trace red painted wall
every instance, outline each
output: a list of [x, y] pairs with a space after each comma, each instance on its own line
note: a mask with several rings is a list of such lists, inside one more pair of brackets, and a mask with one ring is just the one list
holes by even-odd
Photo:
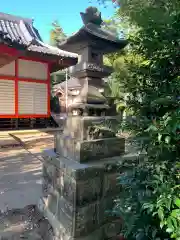
[[[45, 61], [33, 58], [30, 58], [20, 57], [16, 60], [15, 61], [15, 76], [1, 76], [0, 74], [0, 81], [3, 80], [11, 80], [15, 81], [15, 87], [14, 91], [15, 97], [15, 115], [1, 115], [0, 113], [0, 118], [34, 118], [49, 117], [50, 115], [50, 63], [49, 63]], [[48, 90], [47, 97], [47, 114], [43, 115], [20, 115], [18, 112], [19, 107], [18, 106], [18, 85], [19, 81], [34, 82], [38, 83], [47, 84], [47, 92]], [[47, 80], [37, 80], [24, 78], [20, 78], [18, 75], [18, 59], [22, 59], [32, 61], [44, 63], [46, 63], [48, 64], [47, 73]], [[0, 52], [5, 52], [9, 54], [18, 56], [18, 54], [19, 54], [17, 50], [9, 48], [5, 46], [1, 46], [0, 44]]]

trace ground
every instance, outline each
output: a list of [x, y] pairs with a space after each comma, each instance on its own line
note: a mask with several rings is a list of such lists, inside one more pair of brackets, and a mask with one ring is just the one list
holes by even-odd
[[[49, 135], [44, 137], [36, 136], [30, 138], [28, 134], [28, 137], [21, 137], [22, 141], [25, 142], [25, 148], [22, 146], [9, 146], [5, 148], [0, 148], [0, 207], [1, 211], [0, 216], [0, 239], [10, 239], [14, 240], [21, 239], [31, 239], [35, 240], [46, 239], [51, 239], [46, 237], [45, 237], [39, 232], [43, 227], [48, 230], [47, 223], [38, 212], [34, 207], [37, 203], [41, 195], [41, 182], [42, 160], [41, 154], [44, 149], [51, 148], [53, 147], [53, 136]], [[41, 220], [40, 222], [41, 228], [38, 227], [39, 216]]]
[[24, 207], [26, 208], [20, 209], [10, 210], [4, 213], [1, 213], [0, 218], [0, 239], [3, 240], [18, 240], [22, 239], [33, 240], [49, 240], [53, 239], [53, 232], [51, 227], [48, 222], [39, 212], [35, 206], [31, 205], [29, 206]]
[[42, 161], [42, 152], [44, 149], [53, 148], [54, 143], [53, 134], [42, 136], [34, 134], [30, 135], [27, 136], [23, 135], [19, 136], [15, 135], [14, 136], [21, 139], [21, 144], [16, 140], [9, 138], [6, 142], [9, 144], [4, 148], [5, 136], [0, 141], [0, 211], [0, 240], [18, 240], [22, 239], [33, 240], [52, 240], [52, 230], [47, 221], [39, 212], [35, 206], [40, 198], [42, 191], [41, 187]]

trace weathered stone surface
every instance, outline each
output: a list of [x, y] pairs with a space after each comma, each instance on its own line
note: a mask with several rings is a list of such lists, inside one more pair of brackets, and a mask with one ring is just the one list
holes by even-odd
[[125, 139], [123, 138], [113, 137], [115, 138], [109, 138], [92, 140], [88, 141], [78, 141], [74, 139], [70, 138], [64, 139], [60, 141], [61, 146], [59, 146], [56, 150], [59, 148], [61, 152], [61, 156], [83, 163], [90, 161], [99, 160], [106, 158], [117, 156], [119, 156], [123, 154], [125, 150]]
[[119, 172], [115, 172], [117, 173], [112, 173], [106, 174], [104, 175], [103, 188], [103, 196], [107, 196], [110, 195], [112, 196], [116, 194], [116, 193], [120, 193], [121, 189], [121, 186], [118, 180], [119, 175], [120, 176]]
[[58, 212], [58, 196], [55, 194], [50, 193], [52, 194], [48, 195], [47, 202], [47, 206], [46, 206], [53, 215], [57, 216]]
[[62, 231], [60, 232], [57, 238], [57, 240], [61, 239], [62, 240], [104, 240], [103, 237], [102, 231], [103, 230], [99, 229], [90, 234], [86, 236], [80, 237], [72, 237], [63, 233]]
[[111, 157], [118, 156], [124, 153], [124, 150], [125, 142], [123, 138], [109, 138], [105, 139], [102, 139], [89, 141], [85, 141], [80, 144], [78, 144], [77, 149], [80, 149], [79, 154], [78, 156], [77, 151], [76, 152], [75, 160], [81, 162], [85, 162], [95, 160], [99, 160], [105, 158]]
[[65, 199], [67, 199], [72, 204], [83, 205], [91, 202], [96, 200], [101, 197], [102, 191], [102, 180], [100, 177], [90, 178], [88, 180], [84, 181], [76, 181], [72, 178], [66, 175], [63, 180], [62, 193]]
[[76, 189], [76, 184], [75, 180], [66, 175], [64, 175], [62, 182], [62, 194], [66, 200], [68, 200], [71, 204], [75, 205], [76, 201], [77, 192]]
[[[62, 205], [60, 203], [58, 206], [58, 214], [56, 211], [56, 204], [54, 204], [54, 208], [52, 212], [48, 206], [50, 200], [46, 200], [45, 202], [42, 198], [39, 202], [39, 206], [38, 206], [41, 212], [43, 211], [45, 216], [46, 217], [47, 217], [50, 223], [53, 227], [54, 232], [56, 237], [65, 240], [65, 239], [70, 240], [90, 240], [94, 239], [99, 240], [103, 240], [103, 230], [100, 226], [98, 230], [97, 220], [96, 209], [97, 211], [96, 204], [96, 203], [90, 205], [82, 208], [78, 208], [77, 212], [72, 213], [74, 214], [74, 218], [70, 218], [72, 217], [66, 215], [66, 214], [63, 210], [64, 208], [61, 209]], [[56, 216], [54, 213], [57, 213]], [[93, 230], [96, 229], [95, 231]]]
[[[85, 163], [81, 163], [57, 155], [51, 151], [47, 151], [44, 157], [43, 175], [45, 180], [46, 178], [50, 191], [49, 189], [46, 206], [42, 211], [48, 211], [52, 217], [52, 221], [51, 223], [58, 239], [67, 240], [92, 240], [96, 239], [99, 240], [112, 239], [116, 237], [121, 230], [121, 219], [112, 212], [115, 205], [114, 200], [120, 196], [121, 185], [117, 185], [118, 181], [117, 178], [122, 173], [121, 160], [126, 162], [133, 161], [135, 162], [136, 156], [126, 156], [110, 158]], [[98, 238], [94, 235], [94, 231], [98, 234]], [[48, 214], [48, 219], [50, 218]]]
[[[41, 199], [40, 203], [39, 208], [42, 212], [44, 208], [44, 214], [48, 219], [50, 223], [53, 227], [54, 233], [57, 239], [68, 240], [101, 240], [110, 239], [116, 236], [121, 232], [121, 228], [122, 224], [121, 220], [112, 221], [102, 226], [96, 225], [97, 230], [93, 231], [91, 231], [91, 230], [95, 228], [96, 218], [94, 217], [96, 213], [96, 205], [92, 205], [88, 208], [81, 208], [78, 212], [74, 213], [77, 221], [75, 225], [75, 220], [76, 219], [71, 218], [67, 218], [67, 217], [63, 211], [59, 211], [57, 215], [53, 214]], [[88, 232], [89, 230], [90, 232], [89, 234], [83, 235], [83, 233]], [[79, 238], [78, 235], [81, 235]], [[74, 224], [72, 224], [72, 220], [73, 222]]]
[[[103, 138], [108, 138], [113, 137], [115, 136], [113, 132], [107, 130], [107, 131], [100, 130], [100, 127], [106, 127], [110, 128], [112, 126], [119, 123], [117, 117], [99, 117], [79, 116], [73, 116], [67, 118], [63, 132], [63, 134], [59, 132], [57, 135], [60, 135], [61, 140], [64, 137], [74, 138], [81, 141], [85, 140], [89, 140]], [[58, 145], [58, 140], [59, 142], [58, 136], [57, 138], [56, 145]]]
[[77, 208], [75, 212], [73, 213], [73, 217], [68, 216], [65, 212], [64, 209], [59, 208], [58, 217], [58, 219], [66, 230], [67, 234], [73, 237], [80, 237], [85, 236], [92, 232], [98, 228], [97, 221], [97, 210], [96, 203], [94, 203], [81, 208]]
[[[61, 195], [74, 206], [77, 205], [84, 205], [91, 202], [96, 200], [101, 197], [103, 189], [103, 168], [96, 166], [86, 166], [82, 167], [82, 165], [78, 163], [73, 163], [67, 160], [66, 164], [60, 163], [61, 168], [59, 168], [55, 165], [45, 163], [43, 169], [43, 173], [44, 171], [43, 178], [43, 182], [44, 196], [51, 192], [51, 189], [55, 189]], [[59, 161], [65, 161], [67, 159], [60, 158]]]
[[57, 189], [61, 194], [62, 189], [61, 185], [62, 179], [64, 173], [62, 168], [59, 168], [55, 165], [49, 163], [44, 163], [43, 168], [43, 185], [42, 183], [43, 192], [44, 196], [49, 194], [50, 193], [52, 188], [55, 189]]
[[77, 193], [77, 204], [79, 205], [83, 205], [90, 202], [95, 201], [101, 197], [102, 193], [102, 179], [99, 177], [95, 177], [97, 178], [92, 178], [88, 180], [84, 181], [78, 182]]
[[103, 237], [103, 232], [101, 228], [96, 230], [92, 232], [86, 236], [77, 237], [73, 237], [69, 235], [64, 233], [65, 230], [62, 227], [61, 230], [58, 234], [57, 240], [61, 239], [62, 240], [104, 240]]
[[57, 132], [55, 135], [54, 140], [54, 145], [56, 153], [61, 154], [59, 155], [63, 156], [62, 152], [63, 154], [64, 141], [63, 136], [61, 132]]
[[[71, 175], [69, 175], [77, 180], [82, 181], [84, 180], [85, 182], [86, 180], [94, 178], [99, 177], [101, 178], [104, 172], [104, 168], [101, 164], [101, 166], [88, 165], [85, 165], [83, 168], [82, 166], [80, 167], [73, 170], [75, 171], [71, 171]], [[76, 164], [80, 165], [79, 163]]]
[[57, 198], [52, 199], [51, 197], [50, 203], [54, 205], [50, 207], [46, 207], [46, 212], [49, 211], [52, 217], [51, 221], [55, 224], [59, 223], [59, 235], [65, 236], [69, 239], [75, 239], [79, 240], [83, 237], [88, 239], [92, 239], [89, 237], [94, 236], [93, 232], [94, 232], [98, 233], [99, 239], [97, 240], [102, 240], [111, 238], [116, 236], [120, 233], [121, 229], [121, 224], [122, 224], [121, 220], [112, 221], [102, 226], [98, 221], [98, 218], [100, 218], [98, 210], [97, 203], [91, 204], [85, 207], [79, 208], [73, 213], [73, 217], [68, 216], [64, 211], [61, 207], [60, 209], [61, 204], [57, 205]]
[[[75, 116], [71, 116], [73, 117], [68, 117], [64, 122], [64, 128], [63, 132], [59, 131], [55, 134], [55, 138], [54, 143], [56, 151], [56, 153], [60, 154], [62, 156], [72, 158], [73, 160], [78, 143], [87, 140], [89, 141], [95, 139], [111, 138], [115, 137], [115, 135], [112, 131], [108, 130], [109, 129], [114, 125], [118, 124], [118, 119], [115, 117], [89, 117]], [[101, 128], [105, 126], [107, 129], [103, 129]]]
[[[47, 150], [49, 151], [45, 151], [43, 160], [44, 158], [43, 171], [47, 172], [46, 171], [46, 167], [53, 165], [57, 168], [64, 172], [64, 174], [69, 176], [77, 180], [85, 180], [99, 176], [102, 176], [103, 172], [111, 173], [116, 172], [120, 172], [121, 168], [120, 158], [113, 158], [105, 159], [100, 162], [95, 161], [84, 164], [81, 164], [78, 162], [73, 161], [57, 155], [52, 151], [54, 150]], [[45, 177], [47, 174], [46, 172]]]
[[119, 219], [119, 216], [114, 216], [113, 212], [112, 212], [115, 204], [114, 199], [115, 201], [116, 197], [110, 197], [104, 198], [99, 201], [94, 202], [81, 207], [77, 205], [72, 205], [72, 204], [68, 202], [61, 196], [57, 194], [51, 194], [48, 198], [47, 204], [46, 207], [52, 214], [56, 216], [56, 217], [61, 223], [63, 227], [67, 230], [66, 233], [71, 235], [72, 236], [84, 236], [93, 231], [104, 224]]
[[[49, 150], [44, 152], [44, 157], [43, 155], [44, 163], [44, 170], [45, 172], [47, 167], [52, 165], [64, 172], [64, 174], [69, 176], [77, 180], [87, 180], [87, 179], [99, 176], [104, 172], [104, 167], [102, 164], [98, 165], [93, 163], [87, 164], [81, 164], [78, 162], [73, 161], [70, 159], [69, 159], [56, 155], [53, 150]], [[114, 164], [112, 163], [114, 162], [111, 163], [110, 162], [106, 168], [109, 169], [109, 164]], [[47, 175], [47, 174], [48, 173], [44, 174]]]
[[[55, 164], [53, 165], [49, 163], [44, 165], [44, 185], [43, 183], [44, 188], [48, 188], [49, 185], [56, 189], [66, 199], [73, 204], [82, 205], [95, 201], [103, 196], [108, 196], [109, 194], [114, 195], [120, 192], [121, 187], [118, 183], [117, 177], [119, 177], [120, 171], [120, 167], [116, 161], [115, 162], [103, 163], [98, 165], [94, 163], [86, 165], [87, 164], [82, 164], [60, 157], [58, 160], [59, 164]], [[116, 170], [116, 165], [118, 167]]]
[[98, 215], [97, 210], [98, 212], [97, 204], [96, 202], [92, 204], [82, 207], [71, 208], [73, 206], [67, 203], [66, 203], [65, 199], [64, 199], [58, 195], [53, 195], [52, 193], [52, 195], [48, 197], [46, 208], [47, 209], [54, 215], [57, 220], [61, 222], [62, 226], [66, 229], [66, 234], [75, 237], [85, 236], [86, 235], [97, 229], [98, 225]]

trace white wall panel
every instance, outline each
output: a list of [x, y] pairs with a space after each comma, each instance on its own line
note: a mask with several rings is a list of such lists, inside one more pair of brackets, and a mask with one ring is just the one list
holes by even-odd
[[15, 82], [10, 80], [0, 80], [0, 115], [11, 115], [15, 114]]
[[31, 114], [47, 114], [47, 85], [38, 83], [26, 82], [20, 81], [19, 84], [19, 114], [26, 114], [24, 115]]
[[15, 76], [15, 61], [12, 62], [0, 68], [0, 75], [9, 76]]
[[47, 85], [45, 84], [36, 83], [34, 99], [34, 110], [35, 114], [47, 114], [47, 100], [48, 96], [47, 91]]
[[18, 85], [18, 92], [19, 96], [18, 98], [19, 114], [33, 114], [34, 112], [34, 83], [28, 82], [19, 82]]
[[48, 64], [44, 63], [43, 63], [32, 61], [25, 60], [19, 59], [18, 62], [18, 73], [19, 77], [24, 78], [26, 78], [38, 80], [47, 80], [47, 78]]

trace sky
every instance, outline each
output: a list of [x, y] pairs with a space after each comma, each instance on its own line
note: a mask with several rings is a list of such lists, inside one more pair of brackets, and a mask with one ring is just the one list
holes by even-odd
[[6, 13], [15, 15], [34, 19], [34, 26], [38, 29], [40, 34], [45, 42], [49, 43], [49, 39], [51, 24], [54, 20], [58, 20], [67, 35], [70, 35], [78, 30], [82, 25], [82, 21], [80, 16], [80, 12], [84, 12], [88, 6], [97, 6], [102, 13], [102, 18], [106, 19], [112, 16], [114, 12], [114, 8], [112, 4], [108, 3], [107, 7], [101, 6], [98, 4], [96, 0], [90, 0], [92, 1], [86, 0], [33, 0], [29, 1], [19, 0], [9, 0], [5, 1], [2, 1], [0, 11]]

